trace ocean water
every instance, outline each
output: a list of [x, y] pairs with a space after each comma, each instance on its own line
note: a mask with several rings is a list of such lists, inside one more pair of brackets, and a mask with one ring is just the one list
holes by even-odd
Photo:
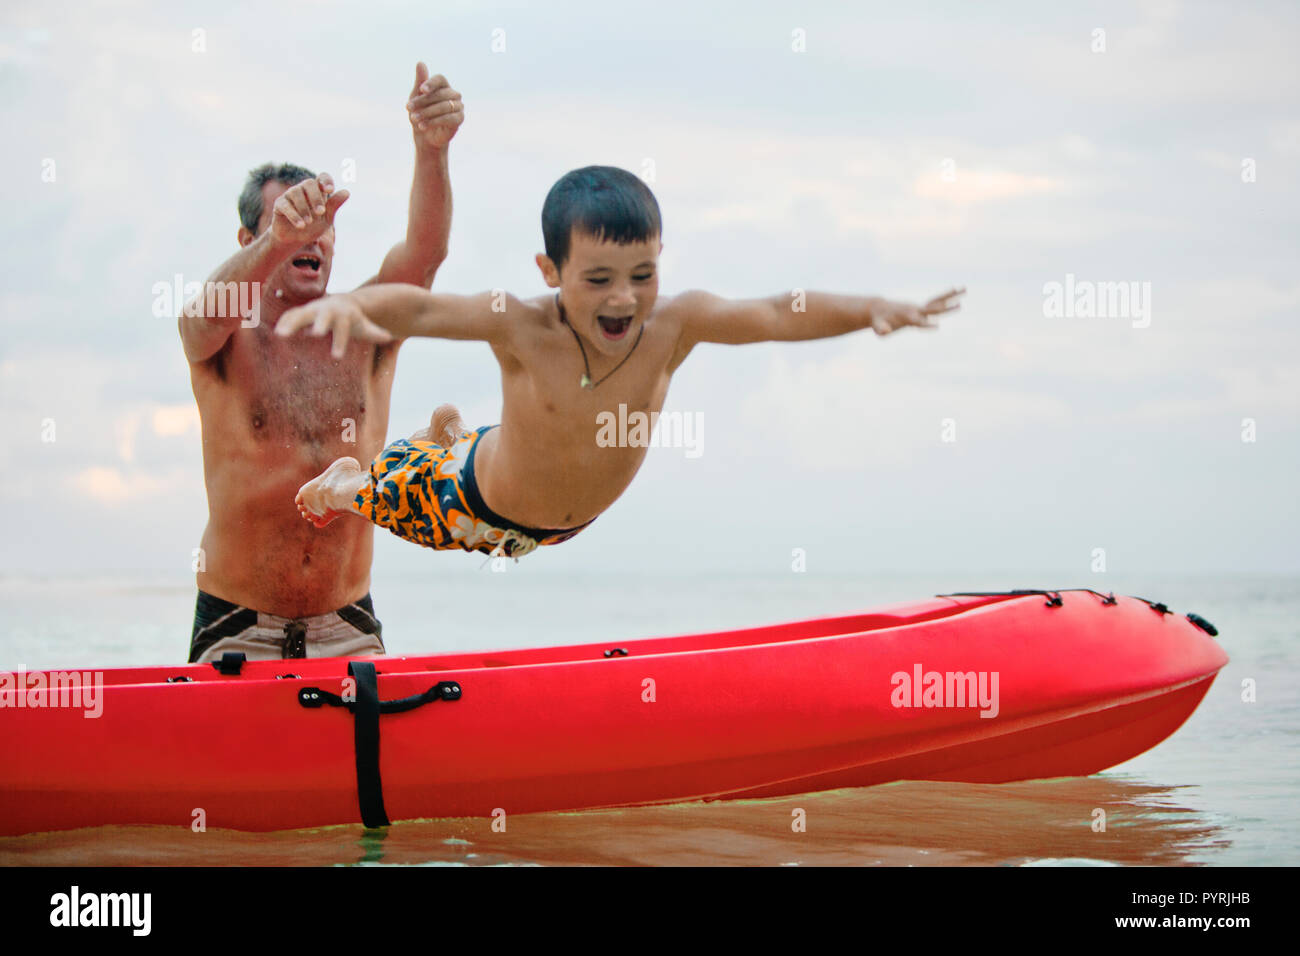
[[[768, 623], [856, 610], [953, 591], [1085, 586], [1164, 601], [1179, 614], [1194, 610], [1214, 623], [1230, 660], [1195, 713], [1172, 737], [1129, 762], [1094, 776], [996, 785], [908, 782], [771, 799], [511, 816], [505, 833], [493, 832], [488, 818], [405, 821], [377, 833], [350, 826], [260, 834], [213, 830], [198, 835], [183, 827], [108, 827], [0, 838], [0, 865], [277, 865], [284, 864], [529, 865], [1297, 865], [1300, 856], [1300, 576], [1068, 575], [1019, 572], [870, 575], [824, 574], [557, 574], [514, 564], [499, 574], [468, 560], [437, 574], [377, 572], [373, 593], [390, 653], [407, 654], [631, 639]], [[125, 571], [119, 575], [0, 576], [0, 669], [112, 666], [184, 662], [194, 601], [193, 581], [182, 577]], [[1090, 827], [1097, 806], [1108, 813], [1104, 834]], [[790, 827], [795, 808], [807, 815], [804, 833]], [[1255, 681], [1255, 701], [1242, 699], [1246, 680]]]

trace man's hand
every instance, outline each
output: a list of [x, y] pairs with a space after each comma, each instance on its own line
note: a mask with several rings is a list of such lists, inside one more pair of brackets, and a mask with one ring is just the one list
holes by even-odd
[[421, 61], [417, 64], [415, 82], [407, 104], [408, 112], [417, 148], [443, 149], [447, 146], [464, 120], [464, 109], [460, 93], [451, 88], [447, 80], [441, 75], [429, 76], [427, 66]]
[[275, 330], [277, 335], [287, 337], [309, 324], [311, 328], [309, 334], [319, 337], [328, 334], [333, 336], [331, 354], [336, 359], [342, 359], [349, 341], [354, 338], [360, 341], [382, 344], [394, 341], [394, 336], [371, 321], [352, 295], [342, 294], [327, 296], [287, 311], [280, 317]]
[[312, 242], [332, 226], [335, 214], [340, 206], [347, 200], [349, 193], [346, 189], [335, 192], [333, 178], [324, 172], [314, 179], [307, 179], [289, 188], [275, 201], [270, 229], [275, 241], [295, 248]]
[[958, 298], [965, 293], [965, 288], [951, 290], [932, 299], [922, 306], [882, 300], [871, 307], [871, 328], [879, 335], [885, 335], [902, 328], [909, 326], [931, 329], [939, 327], [934, 317], [960, 308]]

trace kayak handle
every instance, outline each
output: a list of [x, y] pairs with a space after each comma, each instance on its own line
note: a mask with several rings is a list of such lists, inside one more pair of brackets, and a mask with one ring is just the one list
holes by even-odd
[[[437, 700], [455, 701], [462, 697], [462, 688], [456, 681], [441, 681], [424, 692], [403, 698], [377, 702], [381, 714], [406, 712]], [[298, 701], [304, 708], [319, 708], [325, 705], [354, 709], [356, 702], [316, 687], [305, 687], [298, 692]]]

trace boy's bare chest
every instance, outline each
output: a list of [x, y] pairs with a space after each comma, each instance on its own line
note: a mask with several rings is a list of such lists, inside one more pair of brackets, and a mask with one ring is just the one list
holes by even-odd
[[566, 340], [553, 336], [521, 370], [514, 399], [539, 413], [592, 424], [602, 412], [618, 412], [621, 405], [626, 411], [651, 412], [662, 407], [669, 382], [667, 367], [669, 355], [648, 331], [640, 343], [621, 356], [592, 355], [590, 349], [585, 360], [572, 336]]

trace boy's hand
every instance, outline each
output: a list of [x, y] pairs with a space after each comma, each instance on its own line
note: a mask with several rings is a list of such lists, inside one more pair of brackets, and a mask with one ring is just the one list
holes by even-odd
[[371, 321], [351, 295], [342, 294], [328, 296], [289, 310], [280, 317], [275, 330], [277, 335], [287, 337], [310, 323], [312, 336], [334, 335], [331, 353], [336, 360], [343, 357], [348, 343], [353, 337], [361, 341], [383, 344], [394, 341], [394, 336]]
[[279, 197], [274, 204], [270, 231], [277, 242], [296, 248], [314, 241], [333, 225], [334, 217], [339, 207], [347, 200], [349, 193], [346, 189], [336, 191], [332, 178], [325, 172], [312, 179], [307, 179], [292, 186]]
[[961, 306], [957, 298], [964, 294], [965, 288], [951, 290], [932, 299], [922, 306], [883, 300], [871, 309], [871, 328], [879, 335], [885, 335], [902, 328], [909, 326], [932, 329], [939, 327], [934, 317], [957, 309]]
[[464, 120], [464, 110], [461, 94], [450, 87], [448, 82], [441, 74], [430, 77], [426, 65], [422, 62], [417, 64], [415, 83], [408, 100], [407, 107], [417, 148], [441, 149], [446, 147]]

